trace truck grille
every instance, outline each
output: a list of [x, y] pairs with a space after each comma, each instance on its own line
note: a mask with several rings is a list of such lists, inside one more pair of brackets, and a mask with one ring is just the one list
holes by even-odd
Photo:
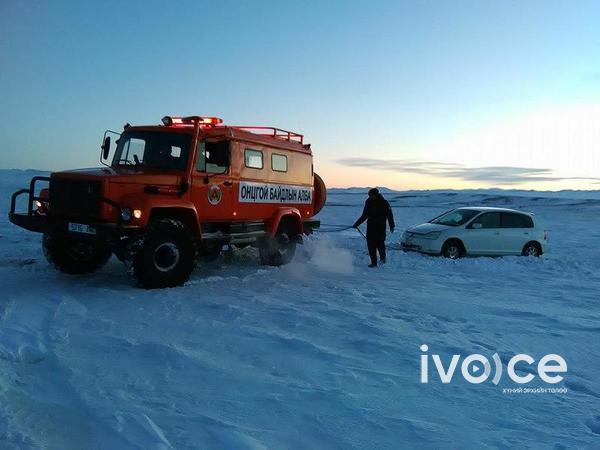
[[63, 178], [56, 178], [52, 177], [50, 181], [49, 190], [49, 205], [51, 213], [72, 216], [98, 217], [100, 211], [101, 182], [97, 181], [82, 180]]

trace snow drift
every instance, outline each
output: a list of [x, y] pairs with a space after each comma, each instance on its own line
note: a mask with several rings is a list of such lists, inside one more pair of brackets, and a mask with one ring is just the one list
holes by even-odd
[[[199, 266], [185, 287], [147, 292], [134, 287], [115, 258], [97, 274], [71, 277], [56, 272], [43, 260], [39, 236], [11, 226], [6, 217], [10, 193], [26, 184], [33, 172], [1, 171], [0, 176], [0, 280], [3, 294], [0, 298], [0, 444], [1, 448], [374, 448], [517, 446], [593, 447], [600, 445], [599, 337], [600, 197], [597, 193], [546, 193], [511, 191], [385, 192], [394, 209], [398, 231], [457, 206], [480, 204], [515, 207], [534, 212], [551, 232], [551, 250], [544, 258], [478, 258], [455, 261], [390, 251], [389, 264], [375, 270], [366, 268], [368, 258], [362, 238], [355, 230], [311, 236], [290, 266], [276, 268], [260, 266], [251, 248], [225, 253], [217, 262]], [[453, 354], [498, 354], [505, 360], [515, 353], [527, 353], [537, 358], [549, 353], [561, 354], [569, 365], [561, 386], [569, 391], [562, 395], [507, 395], [491, 383], [472, 385], [456, 376], [451, 384], [419, 383], [419, 348], [423, 343], [447, 362]], [[358, 190], [332, 190], [321, 218], [325, 224], [351, 224], [360, 213], [365, 194]]]

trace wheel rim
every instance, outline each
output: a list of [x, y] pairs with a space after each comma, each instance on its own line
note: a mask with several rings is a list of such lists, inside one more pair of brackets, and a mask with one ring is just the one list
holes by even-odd
[[281, 256], [285, 256], [287, 254], [286, 253], [290, 252], [294, 244], [289, 238], [287, 234], [283, 233], [280, 238], [279, 241], [279, 245], [278, 245], [276, 250]]
[[173, 269], [178, 263], [180, 258], [180, 254], [179, 250], [175, 244], [170, 242], [160, 244], [155, 250], [154, 253], [154, 264], [157, 269], [162, 272], [167, 272]]
[[458, 259], [460, 255], [460, 251], [458, 247], [453, 245], [451, 246], [449, 246], [446, 253], [448, 258], [453, 259]]
[[88, 261], [92, 257], [93, 253], [93, 247], [91, 244], [82, 242], [73, 242], [67, 249], [69, 255], [74, 261], [83, 262]]
[[536, 246], [532, 245], [531, 245], [527, 247], [525, 252], [527, 256], [538, 256], [538, 251]]

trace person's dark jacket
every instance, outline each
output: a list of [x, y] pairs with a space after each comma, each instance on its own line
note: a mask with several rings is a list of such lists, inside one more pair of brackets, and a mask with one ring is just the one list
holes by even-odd
[[374, 198], [370, 197], [366, 200], [362, 215], [355, 223], [353, 226], [357, 227], [367, 220], [367, 239], [373, 241], [385, 240], [386, 236], [386, 220], [389, 224], [390, 230], [393, 231], [395, 226], [392, 210], [387, 200], [385, 200], [381, 194], [377, 194]]

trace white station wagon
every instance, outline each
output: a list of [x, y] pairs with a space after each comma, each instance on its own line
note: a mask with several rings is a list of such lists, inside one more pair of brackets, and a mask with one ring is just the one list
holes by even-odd
[[512, 255], [539, 256], [545, 252], [548, 240], [548, 233], [536, 225], [533, 215], [511, 209], [482, 207], [465, 207], [452, 210], [441, 215], [426, 223], [411, 227], [403, 233], [401, 240], [401, 246], [403, 250], [443, 256], [454, 259], [467, 255], [485, 255], [489, 256]]

